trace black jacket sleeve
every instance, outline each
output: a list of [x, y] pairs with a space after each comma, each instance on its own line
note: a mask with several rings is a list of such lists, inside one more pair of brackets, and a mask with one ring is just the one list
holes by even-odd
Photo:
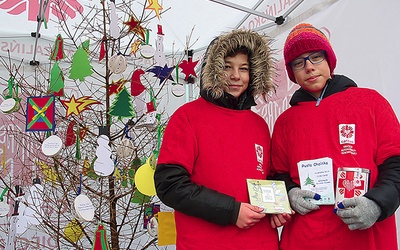
[[235, 198], [218, 192], [214, 190], [196, 184], [192, 182], [188, 171], [183, 166], [168, 164], [159, 164], [156, 168], [154, 178], [157, 195], [162, 202], [168, 206], [182, 213], [192, 216], [198, 217], [210, 222], [221, 225], [235, 224], [238, 217], [240, 206], [240, 202], [235, 201]]
[[267, 179], [276, 180], [280, 180], [285, 182], [285, 186], [288, 193], [292, 188], [296, 187], [300, 187], [300, 185], [299, 185], [293, 181], [289, 173], [279, 173], [275, 174], [270, 178]]
[[382, 212], [377, 221], [381, 221], [385, 219], [394, 214], [399, 206], [400, 202], [400, 156], [395, 156], [388, 159], [378, 166], [378, 170], [379, 172], [377, 181], [375, 184], [364, 196], [376, 202], [381, 209]]

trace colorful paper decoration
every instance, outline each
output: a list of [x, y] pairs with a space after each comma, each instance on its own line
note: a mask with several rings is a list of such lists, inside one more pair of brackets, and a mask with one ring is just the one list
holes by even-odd
[[94, 163], [94, 170], [97, 175], [102, 176], [108, 176], [112, 174], [115, 168], [113, 160], [109, 157], [111, 157], [111, 149], [109, 145], [109, 139], [107, 135], [100, 135], [97, 140], [98, 146], [96, 150], [96, 157], [97, 157]]
[[131, 80], [131, 95], [133, 96], [137, 96], [141, 94], [146, 88], [143, 85], [140, 78], [141, 76], [142, 75], [146, 73], [141, 69], [138, 69], [133, 72]]
[[47, 156], [53, 157], [54, 156], [58, 155], [61, 151], [63, 144], [61, 138], [56, 135], [51, 135], [43, 141], [41, 148], [43, 153]]
[[109, 96], [114, 95], [112, 94], [117, 94], [123, 89], [124, 85], [127, 81], [127, 80], [120, 78], [122, 79], [120, 79], [116, 82], [115, 83], [113, 79], [112, 82], [109, 86]]
[[185, 75], [185, 80], [187, 81], [190, 75], [197, 77], [196, 73], [194, 69], [196, 66], [198, 62], [198, 61], [193, 62], [192, 60], [193, 59], [189, 57], [188, 60], [183, 60], [182, 63], [179, 64], [179, 66], [182, 70], [182, 74], [183, 72]]
[[67, 147], [75, 144], [76, 142], [77, 134], [79, 135], [79, 139], [82, 140], [84, 139], [87, 133], [88, 129], [89, 128], [79, 128], [76, 130], [74, 130], [76, 123], [75, 121], [71, 121], [68, 126], [67, 129], [66, 133], [65, 146], [67, 146]]
[[75, 114], [76, 116], [80, 116], [81, 112], [88, 110], [90, 105], [97, 104], [101, 104], [101, 103], [93, 99], [92, 98], [91, 100], [89, 96], [84, 96], [77, 99], [76, 100], [73, 94], [72, 97], [68, 100], [60, 100], [63, 105], [67, 110], [66, 114], [66, 118], [68, 118], [71, 114]]
[[63, 96], [64, 81], [64, 77], [62, 72], [57, 61], [56, 61], [53, 66], [51, 70], [50, 75], [49, 94], [53, 94], [56, 96]]
[[149, 30], [146, 30], [146, 38], [144, 43], [140, 48], [140, 53], [143, 58], [148, 59], [152, 58], [153, 57], [155, 53], [155, 49], [149, 44]]
[[0, 111], [1, 111], [5, 114], [9, 114], [13, 112], [18, 110], [20, 106], [19, 102], [12, 98], [10, 98], [5, 100], [0, 104]]
[[118, 25], [118, 16], [116, 11], [115, 2], [111, 1], [110, 4], [110, 34], [114, 39], [118, 39], [120, 36], [120, 31]]
[[106, 231], [103, 224], [101, 223], [100, 223], [97, 228], [96, 232], [95, 233], [94, 244], [93, 242], [92, 250], [108, 250], [110, 249], [109, 246], [107, 239]]
[[166, 64], [166, 58], [164, 52], [164, 44], [163, 46], [164, 35], [162, 31], [162, 25], [158, 24], [157, 27], [158, 30], [157, 35], [156, 45], [156, 49], [154, 57], [155, 60], [157, 65], [160, 66], [161, 66]]
[[160, 86], [165, 80], [169, 80], [174, 81], [172, 74], [171, 74], [175, 67], [168, 67], [167, 65], [163, 66], [165, 67], [155, 66], [146, 71], [154, 73], [154, 76], [160, 79]]
[[108, 62], [108, 67], [111, 72], [116, 74], [120, 74], [124, 72], [126, 70], [127, 66], [127, 64], [125, 56], [119, 53], [120, 54], [116, 54], [111, 57]]
[[149, 5], [145, 8], [147, 9], [154, 10], [154, 13], [155, 11], [157, 17], [158, 17], [159, 20], [160, 18], [160, 12], [163, 8], [162, 7], [158, 2], [158, 0], [148, 0]]
[[43, 193], [44, 187], [42, 186], [39, 178], [35, 178], [33, 181], [33, 185], [31, 186], [29, 191], [29, 195], [26, 200], [27, 204], [27, 206], [24, 212], [24, 216], [26, 217], [28, 221], [28, 225], [30, 224], [34, 225], [38, 225], [43, 221], [42, 206], [43, 202], [44, 204], [44, 195]]
[[0, 196], [0, 217], [4, 217], [5, 216], [9, 213], [10, 209], [10, 205], [8, 204], [7, 203], [5, 199], [3, 198], [6, 193], [7, 193], [8, 189], [8, 187], [5, 187], [2, 192]]
[[103, 60], [105, 56], [106, 53], [105, 48], [105, 43], [102, 39], [100, 46], [99, 61]]
[[142, 205], [146, 203], [150, 202], [151, 198], [150, 196], [145, 195], [140, 192], [141, 191], [136, 190], [133, 195], [132, 200], [131, 198], [131, 202], [137, 204]]
[[160, 246], [171, 245], [176, 244], [176, 226], [173, 212], [160, 212], [157, 214], [158, 220], [158, 245]]
[[117, 156], [120, 158], [132, 157], [133, 153], [136, 148], [134, 145], [133, 140], [127, 138], [123, 138], [119, 144], [118, 145], [116, 151]]
[[114, 100], [112, 105], [110, 108], [109, 115], [115, 116], [119, 118], [121, 120], [123, 117], [128, 118], [133, 117], [135, 116], [133, 107], [132, 98], [132, 97], [127, 90], [125, 86], [124, 86], [120, 93], [118, 93]]
[[26, 131], [50, 131], [54, 130], [55, 126], [54, 120], [55, 114], [55, 104], [54, 100], [55, 100], [54, 96], [46, 96], [42, 97], [28, 97], [27, 101], [26, 122]]
[[55, 44], [49, 58], [50, 60], [54, 60], [57, 61], [65, 58], [64, 48], [63, 44], [63, 40], [61, 34], [58, 34], [55, 41]]
[[135, 178], [135, 184], [138, 190], [143, 194], [149, 196], [153, 196], [157, 193], [156, 192], [154, 181], [154, 177], [155, 167], [150, 166], [150, 159], [149, 157], [144, 165], [143, 165], [136, 171]]
[[124, 24], [128, 26], [128, 31], [131, 32], [135, 33], [140, 36], [143, 40], [144, 42], [145, 40], [145, 29], [141, 26], [141, 22], [138, 20], [136, 20], [134, 16], [131, 16], [129, 21], [124, 22]]
[[73, 80], [79, 79], [82, 83], [83, 82], [85, 77], [89, 76], [93, 73], [89, 58], [88, 53], [81, 45], [74, 54], [72, 58], [72, 63], [71, 68], [69, 72], [70, 73], [69, 78]]
[[130, 54], [134, 54], [135, 58], [136, 57], [136, 53], [139, 49], [139, 48], [142, 43], [139, 39], [136, 39], [131, 45], [131, 49]]
[[154, 204], [154, 203], [149, 206], [149, 205], [146, 206], [144, 210], [144, 217], [143, 228], [146, 229], [148, 228], [148, 223], [149, 223], [151, 218], [155, 217], [161, 209], [159, 204]]
[[78, 221], [74, 218], [71, 222], [69, 222], [64, 230], [64, 234], [67, 239], [72, 242], [76, 242], [80, 240], [84, 235], [84, 233], [81, 228]]
[[94, 216], [94, 207], [91, 201], [87, 196], [83, 194], [80, 194], [75, 198], [74, 203], [74, 208], [77, 215], [79, 219], [86, 221], [90, 221], [93, 220]]
[[43, 180], [47, 181], [52, 182], [53, 186], [55, 186], [58, 178], [57, 174], [52, 167], [50, 167], [46, 164], [45, 163], [40, 161], [36, 161], [36, 165], [38, 165], [41, 169], [42, 172], [45, 177], [45, 179]]
[[85, 157], [82, 168], [82, 174], [89, 177], [93, 179], [96, 179], [100, 177], [95, 173], [94, 168], [94, 164], [97, 158], [94, 158], [92, 162], [91, 163], [87, 157]]

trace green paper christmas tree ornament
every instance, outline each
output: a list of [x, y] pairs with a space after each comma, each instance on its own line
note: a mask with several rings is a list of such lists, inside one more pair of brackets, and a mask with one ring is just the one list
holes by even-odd
[[86, 50], [82, 47], [79, 47], [77, 51], [75, 53], [72, 58], [72, 64], [71, 66], [69, 78], [73, 80], [79, 79], [82, 83], [83, 82], [85, 77], [89, 76], [93, 73], [88, 54]]
[[50, 75], [49, 94], [55, 94], [56, 96], [60, 96], [65, 85], [64, 86], [64, 81], [65, 79], [57, 61], [56, 61], [51, 70]]
[[134, 111], [132, 100], [132, 96], [130, 94], [127, 90], [125, 86], [123, 88], [116, 96], [111, 107], [110, 108], [109, 115], [115, 116], [119, 118], [120, 120], [124, 117], [125, 118], [130, 118], [135, 116]]

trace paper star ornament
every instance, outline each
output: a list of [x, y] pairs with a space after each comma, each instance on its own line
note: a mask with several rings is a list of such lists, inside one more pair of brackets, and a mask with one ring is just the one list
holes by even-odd
[[117, 94], [123, 89], [124, 85], [127, 81], [127, 80], [120, 78], [122, 79], [120, 79], [116, 82], [115, 83], [113, 79], [112, 82], [109, 87], [109, 95], [111, 96], [113, 94]]
[[141, 22], [138, 20], [136, 20], [134, 16], [131, 16], [129, 21], [124, 22], [124, 24], [128, 26], [128, 31], [131, 32], [135, 33], [141, 36], [144, 41], [145, 39], [145, 29], [141, 26]]
[[67, 118], [72, 114], [76, 114], [74, 115], [80, 116], [81, 112], [85, 111], [83, 110], [88, 110], [90, 105], [95, 104], [101, 104], [101, 103], [95, 100], [91, 99], [87, 96], [84, 96], [77, 99], [76, 100], [73, 94], [72, 97], [68, 100], [61, 100], [62, 103], [67, 110], [66, 114], [66, 118]]
[[147, 9], [154, 10], [154, 13], [155, 11], [157, 17], [158, 17], [159, 20], [160, 18], [160, 12], [163, 8], [162, 7], [158, 2], [158, 0], [148, 0], [149, 5], [145, 8]]
[[196, 73], [194, 69], [196, 66], [198, 62], [198, 61], [193, 62], [191, 58], [187, 59], [189, 60], [183, 60], [182, 63], [179, 64], [179, 68], [181, 68], [183, 73], [185, 74], [185, 80], [188, 80], [189, 76], [191, 75], [195, 77], [197, 77]]

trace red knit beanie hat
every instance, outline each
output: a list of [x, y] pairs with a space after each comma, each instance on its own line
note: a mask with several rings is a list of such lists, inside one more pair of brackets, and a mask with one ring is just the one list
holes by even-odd
[[296, 58], [304, 53], [321, 50], [323, 50], [327, 53], [325, 55], [331, 71], [331, 75], [333, 75], [333, 72], [336, 66], [336, 57], [331, 45], [327, 37], [319, 30], [310, 24], [306, 23], [301, 23], [292, 29], [287, 38], [284, 47], [284, 58], [287, 72], [290, 79], [294, 82], [296, 82], [293, 72], [290, 66], [290, 62]]

